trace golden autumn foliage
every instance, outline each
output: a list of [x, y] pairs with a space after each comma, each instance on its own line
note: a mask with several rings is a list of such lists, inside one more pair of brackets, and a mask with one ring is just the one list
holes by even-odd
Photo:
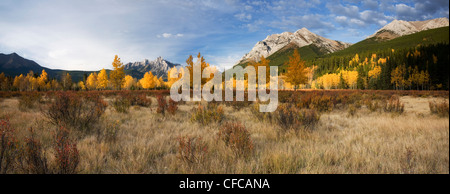
[[359, 61], [360, 59], [358, 54], [356, 54], [355, 57], [354, 57], [349, 61], [349, 65], [350, 67], [355, 66], [359, 64]]
[[41, 90], [45, 90], [49, 89], [46, 84], [48, 81], [48, 75], [45, 70], [42, 70], [42, 72], [38, 79], [38, 83], [39, 87]]
[[126, 75], [124, 79], [124, 81], [122, 87], [122, 88], [126, 89], [130, 89], [131, 87], [136, 85], [136, 81], [132, 76], [128, 75]]
[[340, 78], [340, 77], [337, 73], [329, 74], [328, 73], [320, 77], [316, 80], [316, 84], [323, 87], [325, 89], [336, 89], [339, 84]]
[[86, 80], [86, 88], [90, 90], [98, 89], [97, 88], [97, 80], [98, 76], [97, 73], [91, 73]]
[[403, 88], [405, 85], [404, 75], [406, 71], [406, 69], [404, 65], [401, 65], [397, 67], [391, 72], [391, 84], [395, 84], [394, 85], [396, 89], [401, 88]]
[[100, 89], [106, 89], [108, 85], [109, 81], [108, 82], [108, 77], [107, 73], [105, 69], [102, 69], [99, 73], [97, 79], [97, 87], [95, 88]]
[[146, 89], [150, 89], [155, 87], [156, 85], [155, 80], [154, 82], [154, 77], [155, 77], [152, 73], [151, 71], [145, 73], [143, 78], [140, 80], [139, 81], [139, 82], [142, 87], [142, 88]]
[[171, 72], [173, 72], [177, 70], [175, 69], [177, 68], [173, 67], [168, 71], [168, 76], [167, 74], [168, 79], [167, 84], [166, 82], [167, 87], [171, 87], [173, 83], [174, 83], [180, 79], [181, 79], [183, 72], [184, 69], [182, 68], [180, 68], [181, 73], [179, 72], [178, 71], [178, 76], [171, 76]]
[[295, 86], [296, 86], [295, 89], [297, 89], [300, 84], [306, 84], [308, 80], [307, 73], [307, 71], [305, 67], [305, 61], [302, 60], [297, 50], [295, 50], [293, 55], [289, 57], [289, 59], [285, 65], [288, 66], [286, 75], [286, 79], [285, 81], [290, 83]]
[[344, 70], [340, 72], [345, 82], [350, 88], [351, 89], [356, 89], [357, 85], [358, 73], [357, 71], [346, 71]]
[[263, 65], [266, 69], [266, 83], [269, 83], [270, 79], [270, 65], [269, 67], [270, 60], [265, 58], [266, 57], [262, 56], [261, 57], [259, 62], [251, 61], [250, 61], [248, 65], [251, 66], [253, 66], [255, 68], [256, 78], [256, 84], [260, 83], [259, 82], [258, 78], [259, 78], [258, 74], [259, 70], [258, 71], [259, 67], [263, 67]]
[[[197, 62], [195, 63], [193, 60], [193, 58], [191, 54], [186, 61], [187, 66], [186, 67], [188, 70], [190, 74], [190, 85], [192, 88], [193, 84], [193, 69], [196, 64], [198, 62], [201, 67], [201, 73], [203, 73], [203, 70], [210, 65], [208, 63], [207, 64], [203, 56], [201, 56], [200, 51], [197, 56]], [[201, 78], [201, 85], [203, 86], [205, 83], [213, 78], [213, 76], [209, 77], [211, 78]]]
[[79, 81], [77, 85], [79, 89], [84, 90], [86, 90], [86, 87], [83, 81]]
[[119, 57], [116, 55], [115, 54], [115, 58], [112, 64], [113, 65], [113, 69], [110, 73], [110, 82], [113, 88], [116, 89], [121, 89], [122, 84], [123, 86], [125, 76], [123, 63], [121, 62]]
[[370, 78], [376, 78], [374, 79], [378, 78], [378, 77], [381, 73], [381, 67], [379, 66], [375, 66], [373, 69], [368, 72], [369, 79]]

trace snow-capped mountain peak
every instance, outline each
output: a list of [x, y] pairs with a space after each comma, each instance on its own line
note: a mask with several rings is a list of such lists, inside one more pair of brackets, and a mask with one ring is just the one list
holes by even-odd
[[398, 20], [394, 20], [380, 29], [372, 35], [367, 38], [369, 38], [376, 37], [384, 39], [391, 39], [406, 35], [412, 34], [418, 32], [425, 30], [437, 28], [447, 26], [449, 26], [449, 20], [446, 18], [437, 18], [435, 19], [423, 21], [410, 21]]
[[307, 46], [313, 44], [318, 47], [324, 50], [325, 52], [330, 53], [346, 48], [352, 44], [328, 39], [320, 36], [311, 32], [306, 28], [302, 28], [293, 33], [291, 32], [285, 32], [278, 34], [274, 34], [267, 36], [265, 40], [260, 41], [254, 46], [250, 52], [243, 56], [240, 62], [245, 62], [251, 60], [259, 61], [261, 56], [267, 57], [289, 44], [292, 43], [300, 47]]
[[181, 65], [179, 64], [172, 63], [164, 59], [164, 58], [160, 56], [155, 59], [155, 60], [151, 61], [147, 59], [142, 60], [144, 61], [138, 62], [128, 63], [124, 65], [124, 69], [127, 70], [136, 70], [143, 73], [150, 71], [151, 71], [153, 75], [155, 75], [159, 77], [163, 76], [164, 78], [167, 74], [167, 72], [173, 67]]

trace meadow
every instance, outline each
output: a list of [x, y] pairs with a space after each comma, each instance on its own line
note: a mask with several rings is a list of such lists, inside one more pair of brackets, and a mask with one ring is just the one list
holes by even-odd
[[184, 173], [251, 173], [275, 174], [332, 173], [367, 173], [408, 174], [449, 173], [449, 91], [302, 90], [296, 91], [279, 91], [279, 105], [277, 111], [270, 113], [261, 113], [256, 109], [261, 102], [176, 102], [169, 100], [169, 91], [141, 91], [36, 92], [0, 92], [0, 173], [95, 173], [144, 173], [161, 174]]

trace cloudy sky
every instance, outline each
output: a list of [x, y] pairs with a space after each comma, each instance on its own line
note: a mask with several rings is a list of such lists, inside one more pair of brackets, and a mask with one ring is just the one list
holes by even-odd
[[369, 0], [358, 1], [354, 0], [329, 1], [281, 0], [277, 1], [203, 0], [179, 1], [171, 0], [38, 0], [0, 0], [0, 53], [8, 54], [14, 52], [26, 58], [34, 60], [40, 64], [49, 68], [75, 70], [97, 70], [110, 67], [116, 53], [124, 62], [139, 61], [146, 59], [154, 60], [159, 55], [172, 62], [184, 64], [187, 57], [201, 52], [210, 64], [218, 66], [222, 69], [233, 65], [259, 41], [271, 34], [287, 31], [294, 32], [304, 26], [315, 33], [331, 39], [354, 43], [363, 39], [394, 19], [409, 20], [423, 20], [449, 16], [449, 4], [447, 0], [432, 0], [428, 1], [416, 0], [399, 1]]

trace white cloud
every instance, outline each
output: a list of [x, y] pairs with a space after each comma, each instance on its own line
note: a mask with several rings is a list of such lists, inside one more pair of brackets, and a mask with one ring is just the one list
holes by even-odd
[[175, 37], [173, 38], [182, 37], [184, 36], [184, 34], [178, 33], [179, 34], [164, 33], [156, 36], [159, 38], [170, 38]]
[[252, 15], [250, 14], [241, 13], [239, 14], [234, 15], [236, 18], [242, 21], [248, 21], [252, 19]]

